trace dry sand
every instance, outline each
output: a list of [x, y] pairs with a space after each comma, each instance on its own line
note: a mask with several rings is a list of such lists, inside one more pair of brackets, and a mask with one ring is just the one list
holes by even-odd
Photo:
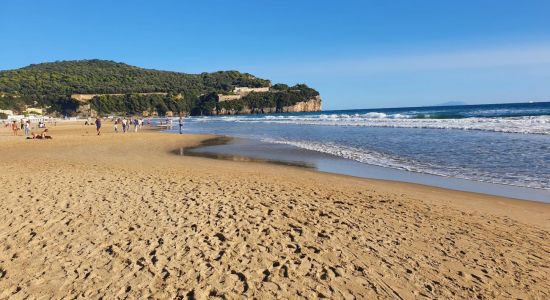
[[[157, 298], [161, 299], [214, 298], [344, 298], [348, 299], [381, 298], [407, 299], [418, 298], [513, 298], [550, 299], [550, 205], [416, 185], [319, 173], [305, 169], [256, 163], [223, 161], [174, 155], [170, 152], [180, 147], [196, 145], [208, 136], [163, 134], [156, 132], [94, 135], [94, 127], [61, 125], [50, 129], [55, 140], [25, 140], [21, 137], [10, 137], [6, 128], [0, 129], [0, 299], [101, 298]], [[105, 131], [113, 131], [107, 124]]]

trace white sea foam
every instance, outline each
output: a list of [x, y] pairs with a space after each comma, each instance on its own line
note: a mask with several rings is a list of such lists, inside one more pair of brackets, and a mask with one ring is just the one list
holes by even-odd
[[[398, 113], [349, 111], [301, 114], [273, 115], [246, 115], [211, 117], [193, 117], [189, 121], [198, 122], [195, 127], [206, 132], [213, 130], [218, 133], [263, 139], [268, 142], [292, 145], [300, 148], [329, 154], [371, 165], [455, 178], [541, 189], [550, 189], [550, 183], [548, 175], [547, 136], [518, 136], [517, 133], [527, 134], [550, 135], [550, 114], [538, 116], [526, 116], [484, 117], [504, 113], [500, 111], [476, 111], [473, 117], [459, 118], [471, 114], [458, 111], [457, 118], [437, 119], [436, 117], [449, 117], [456, 112], [410, 110]], [[385, 139], [385, 130], [368, 131], [375, 139], [362, 140], [357, 136], [352, 135], [347, 139], [346, 132], [356, 133], [362, 131], [357, 129], [369, 127], [451, 129], [442, 133], [450, 136], [449, 145], [443, 145], [432, 152], [429, 145], [422, 146], [422, 139], [439, 135], [438, 131], [419, 130], [411, 131], [412, 141], [408, 130], [391, 131], [396, 135]], [[485, 136], [465, 134], [457, 130], [475, 130], [513, 134], [498, 134]], [[285, 124], [300, 125], [310, 125], [310, 130], [296, 132], [296, 126], [285, 126]], [[323, 126], [334, 126], [325, 137]], [[456, 152], [453, 145], [463, 147], [466, 154], [460, 151]], [[431, 153], [436, 156], [431, 160], [425, 153]], [[516, 110], [510, 110], [507, 114], [521, 113]], [[442, 148], [454, 153], [438, 152]], [[457, 134], [458, 140], [452, 140], [453, 134]], [[252, 126], [256, 124], [266, 124], [264, 132], [264, 126]], [[378, 143], [375, 148], [369, 142]], [[394, 141], [403, 140], [402, 145]], [[421, 149], [422, 153], [415, 153]]]
[[269, 115], [263, 116], [226, 116], [215, 118], [194, 118], [199, 122], [217, 121], [236, 122], [267, 123], [309, 125], [334, 126], [375, 127], [410, 128], [448, 129], [467, 130], [476, 130], [511, 133], [538, 134], [550, 135], [550, 115], [536, 116], [510, 117], [487, 118], [483, 117], [477, 117], [453, 119], [432, 119], [426, 118], [420, 119], [410, 115], [396, 114], [392, 114], [388, 115], [384, 113], [374, 112], [370, 112], [365, 114], [326, 114], [304, 115], [276, 116]]
[[[302, 141], [280, 140], [265, 138], [261, 140], [270, 143], [290, 145], [304, 149], [329, 154], [348, 159], [354, 160], [360, 162], [383, 167], [387, 167], [411, 171], [424, 172], [427, 170], [421, 167], [419, 163], [411, 161], [407, 161], [400, 158], [370, 150], [344, 146], [333, 143], [324, 143], [312, 141]], [[440, 176], [444, 174], [436, 174]]]
[[520, 186], [541, 189], [550, 189], [550, 183], [534, 178], [520, 178], [512, 176], [507, 178], [495, 178], [493, 173], [485, 173], [478, 170], [474, 173], [469, 173], [464, 170], [455, 169], [428, 164], [370, 150], [340, 145], [333, 143], [324, 143], [313, 141], [294, 141], [290, 140], [265, 138], [261, 140], [270, 143], [289, 145], [304, 149], [328, 154], [372, 165], [433, 175], [479, 181], [505, 185]]

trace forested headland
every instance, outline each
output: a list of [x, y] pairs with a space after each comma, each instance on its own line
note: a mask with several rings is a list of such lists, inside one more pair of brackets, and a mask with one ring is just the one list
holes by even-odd
[[[81, 105], [88, 105], [99, 114], [140, 114], [146, 111], [155, 112], [159, 115], [163, 115], [167, 112], [208, 115], [224, 109], [238, 111], [245, 107], [257, 108], [268, 107], [280, 107], [297, 104], [320, 94], [303, 83], [292, 87], [282, 84], [271, 85], [269, 80], [258, 78], [251, 74], [234, 71], [221, 71], [209, 73], [193, 74], [146, 69], [112, 61], [98, 60], [78, 60], [36, 64], [13, 70], [0, 71], [0, 109], [9, 109], [20, 113], [28, 106], [46, 108], [49, 114], [75, 115]], [[269, 92], [258, 93], [252, 92], [237, 100], [219, 102], [218, 94], [232, 94], [235, 87], [248, 87], [252, 88], [271, 87]], [[99, 94], [87, 103], [70, 98], [74, 94]]]

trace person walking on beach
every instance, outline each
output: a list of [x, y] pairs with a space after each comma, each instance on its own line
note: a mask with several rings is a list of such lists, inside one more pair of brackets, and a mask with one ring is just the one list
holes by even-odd
[[97, 135], [100, 135], [101, 131], [100, 132], [101, 128], [101, 119], [98, 117], [97, 116], [95, 123], [96, 125]]
[[139, 122], [137, 118], [134, 118], [133, 122], [134, 126], [134, 132], [137, 132], [138, 130]]
[[115, 133], [118, 133], [118, 119], [115, 119], [114, 124], [114, 129]]
[[18, 131], [19, 129], [16, 121], [14, 120], [12, 123], [12, 127], [13, 135], [16, 136], [18, 135]]
[[179, 118], [179, 134], [182, 134], [183, 132], [183, 127], [184, 123], [183, 118], [181, 115]]
[[28, 119], [25, 123], [24, 129], [25, 133], [25, 137], [26, 136], [28, 137], [30, 134], [30, 122]]

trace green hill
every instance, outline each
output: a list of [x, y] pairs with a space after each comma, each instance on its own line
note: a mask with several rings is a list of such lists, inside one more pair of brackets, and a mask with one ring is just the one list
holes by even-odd
[[[127, 94], [123, 97], [105, 97], [91, 100], [92, 107], [103, 113], [140, 113], [142, 109], [156, 110], [161, 114], [167, 110], [191, 112], [205, 100], [200, 95], [221, 93], [226, 94], [231, 92], [234, 87], [268, 87], [272, 83], [268, 80], [258, 78], [250, 74], [236, 71], [222, 71], [210, 73], [192, 74], [145, 69], [111, 61], [99, 60], [78, 60], [35, 64], [15, 70], [0, 71], [0, 109], [12, 109], [20, 112], [26, 105], [48, 107], [50, 112], [58, 112], [64, 114], [73, 114], [81, 103], [70, 99], [71, 94]], [[291, 92], [290, 88], [282, 93], [295, 93], [296, 89], [306, 89], [300, 95], [319, 94], [305, 85], [300, 85]], [[154, 95], [138, 95], [138, 93], [153, 93], [156, 92], [168, 93], [164, 96]], [[299, 97], [292, 97], [294, 102], [303, 100]]]

